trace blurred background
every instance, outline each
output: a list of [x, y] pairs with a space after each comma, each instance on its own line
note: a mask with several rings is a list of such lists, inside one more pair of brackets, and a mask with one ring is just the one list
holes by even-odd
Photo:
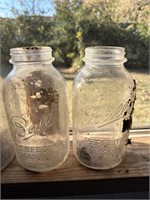
[[84, 51], [85, 47], [98, 45], [109, 46], [121, 46], [126, 48], [126, 56], [128, 60], [125, 66], [130, 72], [137, 83], [137, 97], [135, 107], [133, 122], [133, 127], [138, 128], [143, 128], [150, 127], [150, 86], [149, 63], [149, 57], [150, 5], [150, 0], [65, 0], [0, 0], [0, 24], [1, 28], [0, 32], [1, 46], [1, 56], [0, 71], [2, 76], [6, 77], [12, 67], [9, 63], [10, 55], [9, 56], [10, 48], [26, 46], [33, 46], [37, 45], [44, 46], [51, 46], [53, 50], [53, 56], [56, 58], [53, 64], [61, 73], [65, 77], [67, 86], [67, 92], [69, 104], [69, 112], [70, 128], [72, 125], [72, 83], [75, 76], [78, 71], [83, 65], [82, 59], [84, 55]]

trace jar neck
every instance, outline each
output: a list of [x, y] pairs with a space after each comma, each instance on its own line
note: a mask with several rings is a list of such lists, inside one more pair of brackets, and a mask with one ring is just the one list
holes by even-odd
[[112, 66], [121, 66], [121, 64], [124, 65], [122, 64], [128, 60], [124, 57], [125, 53], [125, 48], [121, 47], [105, 46], [96, 46], [94, 47], [87, 47], [85, 50], [85, 57], [83, 59], [84, 62], [91, 65]]
[[32, 47], [24, 47], [14, 48], [10, 49], [11, 60], [10, 58], [9, 62], [12, 64], [18, 65], [23, 64], [31, 64], [44, 62], [45, 63], [50, 63], [55, 60], [54, 59], [52, 56], [52, 49], [50, 47], [46, 47], [42, 46], [43, 47], [34, 46]]

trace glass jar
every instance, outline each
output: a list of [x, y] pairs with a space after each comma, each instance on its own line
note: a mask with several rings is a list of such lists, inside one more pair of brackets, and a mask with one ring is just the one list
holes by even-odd
[[99, 169], [108, 169], [117, 166], [123, 159], [129, 139], [128, 138], [132, 122], [132, 115], [134, 107], [135, 95], [136, 88], [135, 83], [131, 76], [125, 68], [123, 63], [127, 60], [124, 57], [125, 49], [121, 47], [112, 47], [99, 46], [95, 47], [89, 47], [85, 49], [85, 56], [83, 60], [85, 64], [76, 77], [73, 84], [73, 148], [76, 157], [80, 163], [90, 168]]
[[11, 129], [13, 139], [15, 146], [16, 156], [19, 163], [28, 170], [41, 172], [48, 171], [60, 167], [66, 159], [69, 152], [69, 139], [68, 116], [68, 112], [65, 81], [58, 71], [53, 67], [52, 62], [54, 59], [52, 56], [52, 51], [50, 47], [25, 47], [21, 48], [13, 48], [10, 50], [11, 54], [11, 59], [10, 61], [13, 65], [13, 69], [6, 78], [4, 84], [4, 97], [5, 105]]
[[1, 161], [0, 170], [2, 170], [6, 168], [13, 159], [15, 155], [14, 150], [13, 144], [10, 132], [9, 126], [8, 124], [6, 115], [3, 102], [2, 93], [3, 79], [0, 75], [0, 146], [0, 151], [1, 158], [0, 156]]

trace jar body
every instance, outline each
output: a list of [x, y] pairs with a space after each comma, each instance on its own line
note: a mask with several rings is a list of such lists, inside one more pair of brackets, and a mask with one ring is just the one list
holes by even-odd
[[0, 169], [2, 170], [6, 168], [13, 159], [15, 155], [14, 150], [13, 144], [10, 132], [9, 126], [8, 124], [6, 115], [3, 102], [2, 93], [3, 80], [1, 76], [0, 78], [0, 115], [1, 119], [0, 126], [0, 134], [1, 150], [1, 164]]
[[58, 168], [66, 160], [69, 150], [69, 140], [68, 117], [68, 113], [66, 91], [65, 84], [64, 80], [56, 69], [52, 65], [49, 61], [45, 63], [42, 61], [40, 62], [35, 62], [21, 63], [14, 64], [14, 69], [8, 76], [5, 80], [4, 87], [4, 95], [5, 105], [7, 112], [9, 121], [11, 125], [12, 136], [14, 141], [15, 145], [16, 156], [19, 163], [25, 168], [32, 171], [49, 171], [53, 169]]
[[107, 169], [112, 168], [118, 165], [122, 160], [124, 156], [126, 149], [128, 139], [129, 131], [131, 127], [132, 115], [135, 97], [135, 85], [133, 80], [129, 73], [127, 72], [122, 63], [112, 64], [106, 62], [100, 63], [85, 62], [85, 66], [81, 70], [76, 77], [74, 81], [73, 88], [73, 129], [74, 133], [73, 140], [73, 146], [75, 154], [79, 162], [88, 167], [96, 169]]

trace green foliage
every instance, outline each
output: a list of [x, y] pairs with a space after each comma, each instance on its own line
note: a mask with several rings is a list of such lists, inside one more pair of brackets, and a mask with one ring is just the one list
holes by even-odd
[[56, 59], [55, 64], [58, 65], [65, 67], [70, 67], [71, 65], [72, 60], [75, 55], [75, 47], [73, 43], [74, 43], [75, 35], [75, 22], [74, 18], [73, 11], [67, 4], [64, 4], [60, 5], [60, 2], [58, 2], [56, 8], [57, 15], [54, 17], [54, 25], [52, 28], [53, 35], [52, 46], [54, 51], [54, 55]]
[[[1, 65], [1, 70], [4, 75], [9, 71], [10, 67], [9, 63], [10, 55], [10, 48], [25, 46], [33, 46], [38, 45], [45, 46], [51, 46], [52, 37], [51, 30], [51, 26], [53, 26], [53, 24], [52, 19], [48, 17], [48, 18], [41, 16], [35, 16], [37, 15], [32, 16], [28, 16], [22, 15], [23, 16], [19, 16], [14, 19], [2, 19], [1, 17], [1, 42], [2, 40], [1, 48], [1, 58], [2, 62]], [[8, 66], [9, 69], [7, 70], [4, 69], [4, 66]]]
[[[85, 4], [84, 1], [78, 0], [67, 1], [65, 0], [61, 1], [55, 0], [55, 6], [56, 14], [52, 17], [47, 17], [36, 15], [34, 6], [33, 5], [34, 10], [30, 13], [25, 11], [21, 14], [19, 14], [13, 19], [5, 19], [1, 18], [1, 50], [2, 54], [1, 56], [2, 62], [8, 63], [10, 57], [9, 54], [10, 48], [21, 46], [42, 45], [52, 46], [53, 52], [53, 56], [55, 57], [54, 66], [71, 67], [78, 67], [83, 65], [82, 60], [84, 56], [84, 47], [97, 45], [124, 46], [126, 49], [128, 61], [126, 66], [130, 68], [144, 69], [148, 69], [148, 60], [149, 38], [148, 17], [150, 13], [149, 4], [141, 2], [147, 2], [145, 1], [136, 0], [134, 6], [126, 3], [126, 6], [118, 3], [125, 2], [120, 0], [99, 0], [92, 4]], [[36, 0], [31, 1], [35, 6]], [[126, 1], [130, 3], [134, 1]]]

